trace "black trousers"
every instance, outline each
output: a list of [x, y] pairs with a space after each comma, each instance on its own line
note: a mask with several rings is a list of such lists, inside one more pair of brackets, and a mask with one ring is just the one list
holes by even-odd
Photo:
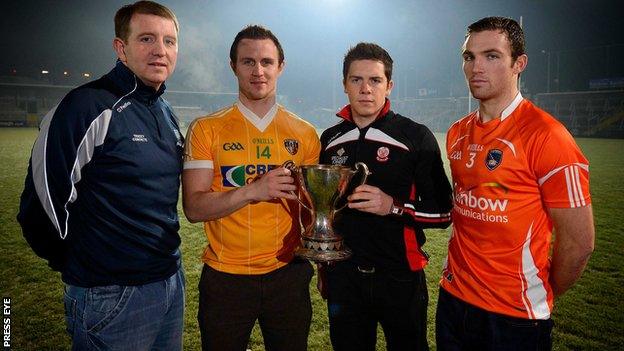
[[553, 327], [552, 319], [544, 320], [534, 320], [512, 317], [490, 312], [469, 304], [457, 298], [440, 288], [436, 317], [436, 339], [437, 349], [443, 351], [477, 350], [490, 351], [522, 351], [526, 350], [545, 351], [551, 350], [552, 344], [551, 332]]
[[204, 265], [199, 284], [199, 307], [198, 318], [203, 350], [226, 351], [245, 351], [255, 322], [258, 319], [266, 350], [285, 351], [307, 350], [307, 340], [311, 322], [312, 310], [309, 292], [309, 284], [314, 270], [308, 261], [293, 261], [287, 265], [270, 273], [259, 275], [242, 275], [223, 273]]
[[377, 267], [359, 267], [349, 262], [340, 262], [327, 267], [328, 310], [331, 342], [335, 351], [352, 350], [375, 350], [377, 335], [377, 324], [380, 324], [385, 335], [387, 350], [428, 350], [426, 325], [428, 297], [424, 271], [407, 271], [397, 272], [385, 271]]

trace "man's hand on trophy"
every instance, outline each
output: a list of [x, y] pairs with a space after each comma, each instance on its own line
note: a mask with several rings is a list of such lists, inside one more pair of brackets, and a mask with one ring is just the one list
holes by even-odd
[[370, 185], [364, 184], [357, 187], [351, 195], [347, 198], [349, 202], [347, 207], [354, 209], [379, 215], [384, 216], [390, 213], [393, 203], [393, 198], [385, 193], [380, 189]]
[[290, 170], [286, 168], [280, 167], [270, 171], [262, 176], [257, 178], [248, 186], [252, 188], [252, 197], [254, 201], [270, 201], [279, 198], [284, 198], [294, 200], [298, 198], [292, 193], [296, 190], [296, 186]]

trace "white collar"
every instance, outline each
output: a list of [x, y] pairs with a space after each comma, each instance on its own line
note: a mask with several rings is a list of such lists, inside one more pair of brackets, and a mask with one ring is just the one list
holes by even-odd
[[522, 102], [523, 98], [520, 92], [520, 90], [512, 102], [502, 111], [501, 116], [501, 121], [508, 117], [508, 116], [512, 114], [519, 105]]
[[[516, 96], [508, 106], [502, 111], [500, 120], [502, 121], [512, 114], [519, 105], [522, 102], [523, 98], [520, 92], [521, 91], [519, 91]], [[477, 111], [477, 116], [480, 121], [480, 114], [478, 110]]]
[[251, 123], [260, 131], [263, 132], [272, 121], [277, 113], [277, 108], [278, 104], [276, 103], [274, 104], [264, 117], [261, 118], [243, 104], [239, 99], [236, 103], [236, 105], [244, 117]]

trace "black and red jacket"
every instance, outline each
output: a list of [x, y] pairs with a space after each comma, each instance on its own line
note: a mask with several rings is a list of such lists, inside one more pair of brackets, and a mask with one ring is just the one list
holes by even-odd
[[403, 208], [403, 214], [399, 216], [392, 215], [382, 216], [345, 208], [336, 219], [334, 229], [344, 237], [345, 243], [353, 252], [351, 262], [363, 266], [371, 266], [387, 270], [421, 270], [427, 263], [427, 255], [421, 248], [425, 241], [424, 228], [446, 228], [451, 224], [452, 191], [443, 167], [439, 147], [433, 134], [428, 128], [390, 110], [390, 102], [386, 99], [386, 104], [375, 121], [361, 130], [352, 120], [350, 106], [346, 106], [337, 115], [344, 120], [322, 132], [320, 164], [344, 165], [353, 167], [356, 162], [364, 162], [372, 173], [366, 183], [377, 187], [394, 199], [395, 206]]

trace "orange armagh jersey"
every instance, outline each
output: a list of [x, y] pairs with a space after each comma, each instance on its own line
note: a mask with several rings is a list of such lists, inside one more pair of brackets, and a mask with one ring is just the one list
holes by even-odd
[[[232, 106], [195, 120], [189, 127], [187, 134], [184, 169], [208, 168], [215, 170], [211, 191], [229, 191], [242, 186], [270, 170], [291, 159], [296, 165], [317, 164], [320, 150], [319, 138], [313, 126], [276, 104], [264, 118], [259, 118], [239, 102]], [[203, 223], [208, 245], [203, 254], [202, 260], [216, 270], [234, 274], [263, 274], [284, 266], [292, 259], [294, 250], [300, 243], [297, 202], [274, 200], [269, 202], [260, 202], [247, 205], [225, 217]]]
[[516, 317], [532, 319], [549, 319], [552, 308], [553, 295], [549, 280], [550, 261], [549, 254], [553, 226], [547, 212], [547, 208], [572, 208], [590, 205], [588, 162], [565, 127], [544, 111], [538, 108], [518, 94], [510, 106], [504, 110], [501, 118], [482, 124], [476, 111], [452, 125], [447, 135], [447, 154], [450, 162], [454, 187], [453, 231], [449, 243], [449, 250], [440, 285], [457, 298], [488, 311]]

